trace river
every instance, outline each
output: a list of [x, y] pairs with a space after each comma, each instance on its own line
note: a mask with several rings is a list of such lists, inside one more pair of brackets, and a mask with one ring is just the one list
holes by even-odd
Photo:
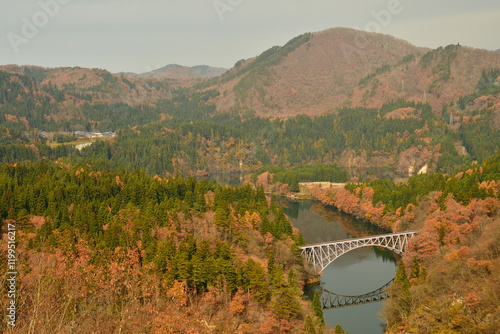
[[[392, 252], [378, 248], [365, 247], [348, 252], [336, 260], [325, 269], [321, 277], [321, 284], [323, 288], [341, 295], [360, 295], [376, 290], [388, 282], [395, 276], [396, 269], [396, 262]], [[349, 216], [315, 202], [309, 201], [292, 202], [281, 198], [278, 203], [283, 206], [286, 214], [294, 226], [301, 231], [307, 243], [313, 243], [340, 240], [349, 238], [388, 233], [388, 232], [356, 220]], [[384, 323], [380, 318], [383, 302], [376, 302], [367, 304], [324, 310], [325, 321], [333, 328], [339, 323], [348, 334], [378, 334], [384, 332]]]

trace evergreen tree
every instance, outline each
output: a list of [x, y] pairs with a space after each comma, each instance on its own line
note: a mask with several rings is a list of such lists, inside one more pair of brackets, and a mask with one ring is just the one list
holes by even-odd
[[310, 316], [308, 315], [306, 318], [305, 324], [304, 327], [304, 332], [307, 334], [317, 334], [316, 329], [314, 325], [314, 322]]
[[313, 312], [318, 319], [319, 319], [321, 323], [324, 323], [324, 319], [323, 310], [322, 304], [320, 298], [320, 294], [318, 291], [314, 291], [312, 302], [311, 304]]
[[343, 328], [338, 323], [335, 328], [335, 334], [348, 334], [348, 332], [345, 332]]

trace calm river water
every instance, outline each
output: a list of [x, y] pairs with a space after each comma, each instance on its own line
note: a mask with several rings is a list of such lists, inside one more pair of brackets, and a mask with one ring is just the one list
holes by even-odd
[[[388, 282], [395, 276], [396, 264], [392, 252], [379, 249], [366, 247], [351, 251], [345, 254], [328, 266], [323, 272], [320, 284], [326, 289], [341, 295], [358, 295], [374, 291]], [[356, 237], [387, 233], [387, 232], [352, 218], [333, 209], [328, 208], [316, 202], [307, 201], [293, 202], [280, 198], [277, 202], [285, 208], [285, 212], [294, 226], [301, 231], [307, 243], [314, 243], [339, 240]], [[379, 315], [382, 309], [382, 301], [368, 304], [325, 310], [324, 315], [325, 320], [333, 329], [338, 323], [350, 334], [378, 334], [384, 332], [384, 324]]]

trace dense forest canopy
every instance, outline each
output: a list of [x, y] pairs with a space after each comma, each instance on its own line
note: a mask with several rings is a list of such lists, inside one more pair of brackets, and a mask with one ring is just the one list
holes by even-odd
[[[151, 177], [141, 171], [112, 173], [48, 162], [0, 166], [0, 183], [2, 228], [16, 226], [19, 281], [17, 328], [28, 329], [34, 320], [39, 328], [86, 333], [91, 331], [162, 332], [185, 330], [205, 333], [205, 324], [189, 317], [191, 313], [203, 314], [208, 322], [221, 333], [232, 333], [241, 327], [250, 332], [274, 333], [280, 330], [300, 334], [306, 324], [311, 329], [323, 327], [322, 322], [302, 300], [299, 281], [307, 279], [298, 247], [304, 242], [299, 232], [294, 230], [281, 209], [267, 199], [262, 188], [256, 189], [249, 186], [234, 188], [204, 180]], [[134, 321], [123, 322], [121, 315], [125, 312], [131, 314]], [[36, 312], [40, 307], [50, 312], [51, 316]], [[2, 262], [7, 263], [6, 254], [2, 253]]]

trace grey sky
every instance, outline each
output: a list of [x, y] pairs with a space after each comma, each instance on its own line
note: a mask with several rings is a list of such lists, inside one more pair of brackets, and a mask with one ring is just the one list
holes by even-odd
[[418, 46], [436, 47], [456, 43], [473, 47], [493, 50], [500, 49], [500, 1], [495, 0], [238, 0], [14, 0], [0, 0], [0, 64], [31, 64], [49, 67], [74, 66], [103, 68], [113, 72], [128, 71], [141, 73], [172, 63], [190, 66], [204, 64], [230, 68], [238, 60], [255, 56], [272, 46], [285, 44], [289, 39], [306, 32], [312, 32], [340, 26], [380, 32], [398, 37]]

